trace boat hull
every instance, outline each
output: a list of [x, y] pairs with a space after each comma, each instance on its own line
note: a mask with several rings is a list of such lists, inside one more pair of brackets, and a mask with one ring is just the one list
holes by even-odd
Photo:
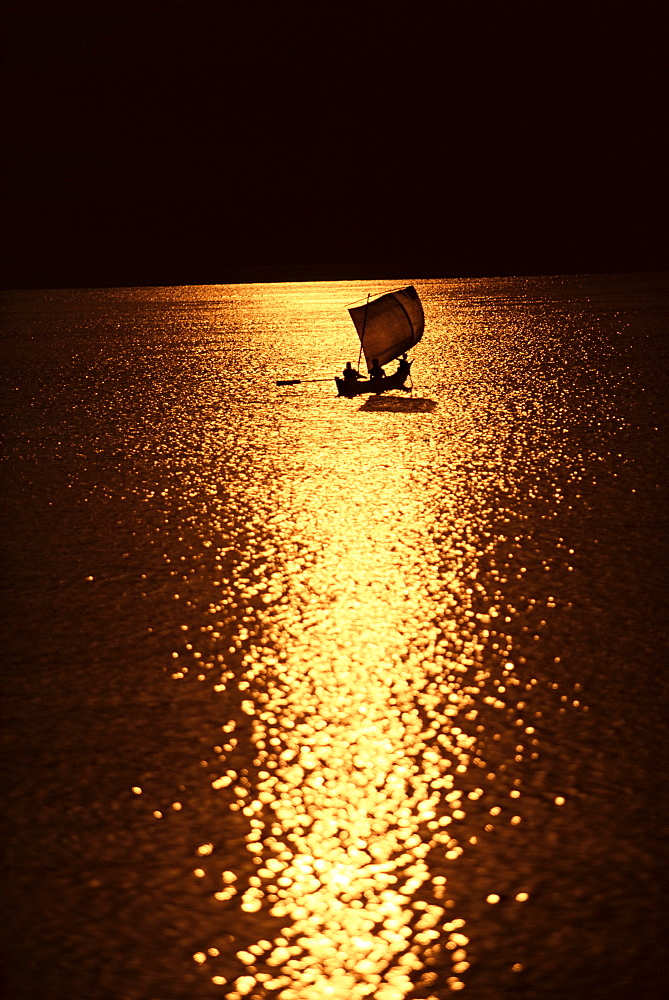
[[395, 373], [381, 378], [362, 380], [345, 379], [335, 376], [335, 382], [337, 386], [339, 396], [350, 398], [365, 394], [374, 394], [378, 395], [389, 390], [399, 390], [407, 392], [412, 390], [405, 384], [410, 374], [410, 370], [405, 373]]

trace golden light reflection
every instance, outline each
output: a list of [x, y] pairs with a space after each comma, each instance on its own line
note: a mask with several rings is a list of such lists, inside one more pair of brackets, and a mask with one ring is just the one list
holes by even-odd
[[[279, 514], [272, 525], [286, 563], [230, 590], [249, 602], [269, 591], [278, 602], [254, 613], [262, 620], [261, 644], [244, 627], [240, 709], [251, 721], [250, 740], [256, 751], [254, 784], [230, 768], [212, 781], [213, 788], [231, 791], [250, 824], [245, 840], [257, 869], [239, 898], [243, 914], [265, 913], [286, 923], [279, 938], [262, 950], [255, 943], [236, 954], [243, 965], [280, 971], [281, 1000], [327, 996], [404, 998], [413, 988], [415, 976], [452, 942], [450, 989], [457, 989], [468, 965], [463, 921], [446, 920], [446, 876], [433, 876], [426, 856], [439, 849], [444, 862], [456, 860], [464, 850], [449, 824], [466, 819], [465, 798], [475, 801], [485, 793], [480, 786], [466, 794], [457, 786], [477, 755], [477, 737], [462, 727], [475, 722], [484, 646], [474, 629], [462, 631], [462, 617], [472, 604], [472, 546], [464, 540], [448, 566], [446, 589], [439, 578], [437, 549], [425, 552], [426, 509], [403, 470], [385, 468], [377, 480], [376, 505], [371, 507], [363, 491], [366, 470], [353, 463], [346, 471], [346, 492], [307, 479], [310, 496], [288, 496], [276, 505], [317, 514], [317, 525], [293, 518], [287, 525]], [[268, 980], [246, 974], [234, 980], [236, 994], [270, 989]], [[441, 904], [428, 903], [419, 896], [427, 883]], [[432, 577], [425, 578], [425, 558], [432, 559]], [[371, 452], [365, 461], [376, 464], [380, 455]], [[309, 540], [308, 552], [301, 551], [300, 538]]]

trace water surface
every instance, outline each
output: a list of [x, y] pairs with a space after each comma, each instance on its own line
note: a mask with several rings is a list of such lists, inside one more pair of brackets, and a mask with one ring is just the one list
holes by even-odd
[[[190, 997], [373, 1000], [440, 999], [463, 989], [470, 997], [659, 997], [663, 958], [666, 713], [666, 279], [642, 275], [414, 281], [426, 308], [426, 335], [416, 352], [413, 394], [339, 400], [330, 381], [278, 388], [277, 379], [329, 377], [358, 355], [346, 305], [369, 291], [364, 282], [13, 293], [6, 300], [7, 516], [6, 760], [10, 827], [8, 914], [11, 995], [157, 1000]], [[374, 283], [374, 292], [408, 282]]]

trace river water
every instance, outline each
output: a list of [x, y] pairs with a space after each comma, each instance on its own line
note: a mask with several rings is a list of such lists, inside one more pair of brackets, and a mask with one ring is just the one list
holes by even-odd
[[114, 1000], [442, 998], [463, 990], [470, 998], [660, 997], [665, 964], [667, 794], [666, 432], [668, 287], [665, 275], [414, 281], [425, 306], [426, 334], [415, 352], [413, 394], [339, 400], [330, 380], [278, 387], [278, 380], [329, 378], [358, 354], [347, 303], [409, 280], [8, 293], [4, 301], [5, 469], [5, 802], [9, 818], [5, 927], [11, 998]]

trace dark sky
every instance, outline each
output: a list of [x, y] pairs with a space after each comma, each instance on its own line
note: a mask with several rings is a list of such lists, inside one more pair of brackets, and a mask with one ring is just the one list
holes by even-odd
[[666, 100], [661, 4], [566, 4], [510, 2], [315, 2], [174, 2], [40, 3], [5, 3], [4, 285], [44, 287], [205, 283], [289, 277], [405, 277], [666, 269], [667, 265]]

